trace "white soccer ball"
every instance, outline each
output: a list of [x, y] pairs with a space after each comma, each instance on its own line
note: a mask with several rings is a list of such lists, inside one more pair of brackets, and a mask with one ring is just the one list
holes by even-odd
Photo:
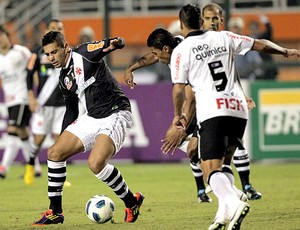
[[105, 223], [112, 219], [113, 215], [114, 215], [115, 205], [113, 201], [108, 197], [104, 195], [96, 195], [92, 197], [91, 197], [86, 204], [85, 210], [86, 214], [90, 220], [96, 223]]

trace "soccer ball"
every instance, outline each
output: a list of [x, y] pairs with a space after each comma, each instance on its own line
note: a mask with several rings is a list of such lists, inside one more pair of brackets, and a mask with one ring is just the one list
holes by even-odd
[[112, 219], [113, 215], [114, 215], [115, 205], [113, 201], [108, 197], [104, 195], [96, 195], [92, 197], [91, 197], [86, 204], [85, 210], [86, 214], [91, 221], [98, 223], [105, 223]]

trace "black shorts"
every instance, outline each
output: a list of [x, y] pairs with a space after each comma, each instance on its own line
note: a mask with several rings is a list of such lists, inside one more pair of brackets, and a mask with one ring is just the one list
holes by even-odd
[[31, 118], [31, 113], [28, 105], [20, 104], [22, 105], [17, 105], [9, 107], [8, 108], [8, 125], [10, 126], [25, 127], [29, 126], [30, 116]]
[[201, 123], [201, 128], [199, 131], [200, 137], [201, 135], [200, 142], [200, 147], [201, 159], [205, 160], [212, 159], [221, 159], [227, 154], [228, 146], [240, 146], [242, 137], [243, 137], [247, 122], [247, 120], [241, 118], [226, 116], [220, 116], [222, 117], [217, 117], [209, 119]]
[[186, 133], [188, 135], [192, 134], [193, 132], [193, 137], [197, 137], [197, 133], [195, 135], [195, 129], [196, 131], [197, 132], [197, 122], [196, 115], [194, 115], [191, 122], [187, 128]]

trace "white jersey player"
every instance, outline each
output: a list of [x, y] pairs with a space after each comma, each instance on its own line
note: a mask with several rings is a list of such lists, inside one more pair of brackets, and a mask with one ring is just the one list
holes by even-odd
[[26, 66], [29, 60], [31, 53], [29, 49], [23, 46], [15, 44], [10, 48], [6, 54], [0, 54], [0, 60], [1, 64], [0, 69], [2, 83], [2, 87], [4, 92], [5, 98], [5, 104], [9, 107], [16, 106], [14, 105], [24, 104], [28, 105], [28, 101], [26, 81]]
[[27, 128], [29, 124], [30, 116], [30, 112], [28, 106], [28, 100], [26, 80], [26, 67], [30, 57], [31, 53], [29, 49], [23, 46], [14, 44], [11, 43], [8, 33], [4, 26], [0, 25], [0, 76], [5, 99], [5, 103], [8, 109], [8, 117], [7, 138], [6, 145], [0, 169], [0, 178], [5, 178], [5, 177], [17, 154], [19, 149], [18, 142], [20, 137], [23, 144], [23, 152], [25, 160], [27, 161], [29, 157], [29, 150], [28, 133]]
[[197, 122], [199, 126], [200, 142], [201, 164], [205, 179], [211, 187], [218, 200], [219, 206], [213, 223], [209, 226], [209, 230], [216, 229], [224, 229], [226, 224], [229, 222], [228, 229], [240, 229], [240, 225], [250, 209], [249, 205], [238, 198], [232, 187], [234, 179], [232, 174], [222, 170], [222, 166], [225, 156], [229, 154], [231, 158], [236, 147], [240, 145], [246, 127], [248, 115], [247, 104], [244, 97], [245, 97], [237, 80], [237, 76], [235, 72], [234, 59], [236, 54], [245, 54], [247, 51], [252, 50], [274, 54], [280, 54], [286, 57], [293, 56], [300, 57], [300, 51], [295, 49], [286, 49], [266, 40], [253, 39], [249, 37], [235, 34], [227, 31], [218, 32], [212, 31], [202, 31], [195, 28], [194, 23], [195, 19], [199, 17], [200, 11], [196, 6], [189, 4], [181, 8], [179, 15], [182, 32], [186, 39], [177, 46], [174, 50], [171, 57], [171, 74], [173, 85], [174, 123], [184, 129], [186, 121], [183, 113], [184, 91], [186, 80], [190, 83], [195, 93]]
[[248, 37], [239, 36], [227, 31], [216, 32], [212, 31], [204, 32], [198, 31], [193, 33], [183, 42], [178, 45], [173, 52], [171, 62], [172, 79], [173, 83], [183, 83], [187, 81], [190, 83], [197, 99], [196, 104], [198, 121], [202, 122], [213, 117], [220, 116], [232, 116], [247, 119], [248, 113], [247, 104], [242, 90], [240, 86], [237, 82], [237, 74], [234, 65], [233, 57], [239, 54], [244, 54], [252, 48], [255, 39]]

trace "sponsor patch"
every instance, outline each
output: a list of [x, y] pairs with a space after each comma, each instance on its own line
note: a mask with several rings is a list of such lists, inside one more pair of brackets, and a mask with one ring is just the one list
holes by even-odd
[[87, 51], [90, 52], [100, 49], [104, 47], [105, 43], [106, 42], [102, 41], [101, 42], [90, 44], [87, 45]]

